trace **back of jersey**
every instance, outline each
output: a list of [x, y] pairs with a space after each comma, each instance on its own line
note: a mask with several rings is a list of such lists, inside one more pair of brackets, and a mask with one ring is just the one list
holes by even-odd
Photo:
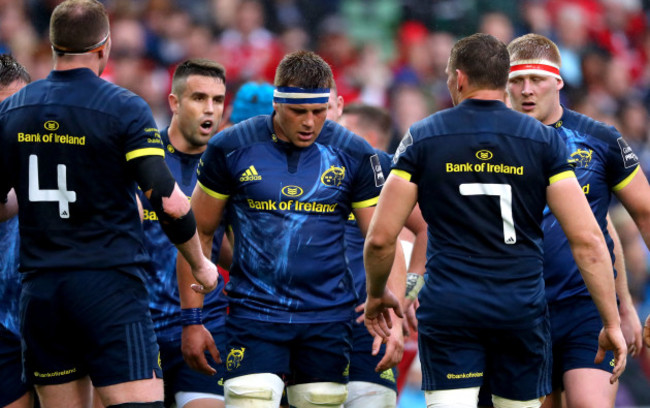
[[552, 178], [570, 171], [566, 149], [559, 137], [534, 119], [510, 110], [501, 102], [469, 99], [452, 109], [441, 112], [413, 125], [398, 150], [394, 171], [418, 185], [418, 199], [423, 215], [429, 226], [427, 282], [420, 299], [424, 309], [418, 311], [419, 316], [442, 324], [515, 327], [534, 325], [542, 318], [545, 308], [542, 268], [543, 263], [541, 222], [546, 200], [546, 188]]
[[90, 269], [120, 267], [146, 262], [148, 258], [142, 243], [142, 231], [135, 199], [136, 185], [127, 168], [127, 160], [146, 155], [163, 155], [162, 145], [149, 106], [136, 95], [101, 79], [88, 69], [76, 69], [65, 71], [54, 71], [44, 80], [33, 82], [0, 106], [0, 121], [3, 149], [0, 160], [1, 172], [0, 191], [14, 186], [18, 195], [21, 238], [21, 270], [27, 272], [45, 269]]

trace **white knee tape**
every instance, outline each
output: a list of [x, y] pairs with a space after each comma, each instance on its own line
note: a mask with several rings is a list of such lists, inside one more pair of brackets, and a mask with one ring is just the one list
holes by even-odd
[[276, 408], [279, 406], [284, 387], [284, 383], [282, 379], [276, 375], [268, 373], [246, 375], [227, 380], [224, 384], [225, 404], [226, 408]]
[[319, 382], [317, 383], [310, 383], [294, 385], [287, 387], [287, 394], [290, 405], [299, 408], [340, 408], [345, 401], [347, 396], [347, 388], [345, 384], [330, 382]]
[[397, 398], [395, 391], [385, 386], [376, 383], [357, 381], [353, 381], [347, 384], [348, 394], [344, 406], [346, 408], [395, 408]]
[[537, 408], [541, 407], [545, 397], [524, 401], [507, 399], [493, 394], [492, 397], [493, 403], [495, 408]]
[[472, 387], [470, 388], [465, 388], [446, 390], [425, 391], [425, 397], [427, 408], [476, 408], [478, 403], [479, 387]]

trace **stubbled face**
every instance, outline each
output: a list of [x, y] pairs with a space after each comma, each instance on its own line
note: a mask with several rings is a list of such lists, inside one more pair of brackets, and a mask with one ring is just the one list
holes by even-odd
[[320, 133], [327, 117], [328, 107], [328, 103], [308, 104], [294, 104], [274, 103], [274, 107], [276, 114], [274, 117], [274, 128], [276, 135], [279, 139], [292, 144], [297, 147], [304, 148], [313, 144]]
[[187, 80], [185, 89], [180, 96], [170, 95], [170, 104], [173, 112], [177, 117], [182, 136], [191, 147], [202, 147], [206, 145], [211, 137], [217, 132], [223, 114], [226, 88], [221, 79], [207, 76], [195, 75], [190, 75]]
[[10, 96], [17, 92], [25, 86], [27, 86], [25, 82], [21, 80], [15, 80], [6, 86], [2, 87], [0, 85], [0, 102], [4, 101], [6, 99]]
[[507, 88], [512, 108], [518, 111], [529, 115], [548, 125], [554, 123], [561, 118], [562, 110], [559, 99], [559, 92], [563, 85], [562, 81], [552, 76], [536, 74], [528, 74], [519, 76], [509, 79]]

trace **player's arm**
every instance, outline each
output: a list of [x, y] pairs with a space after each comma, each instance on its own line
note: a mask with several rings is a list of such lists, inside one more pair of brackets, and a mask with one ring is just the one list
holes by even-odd
[[636, 171], [631, 180], [622, 187], [618, 186], [614, 187], [614, 193], [635, 222], [647, 247], [650, 249], [650, 186], [646, 177], [639, 165], [639, 169]]
[[146, 155], [130, 159], [129, 164], [135, 179], [157, 215], [162, 229], [167, 236], [191, 265], [192, 273], [201, 284], [202, 290], [206, 293], [216, 288], [218, 275], [215, 266], [202, 253], [196, 228], [196, 221], [186, 197], [177, 185], [162, 156], [154, 155]]
[[650, 347], [650, 313], [646, 319], [645, 318], [645, 323], [643, 327], [643, 343], [644, 341], [646, 347]]
[[415, 316], [415, 312], [418, 293], [424, 284], [424, 275], [426, 268], [426, 254], [428, 237], [427, 232], [427, 224], [423, 217], [418, 204], [416, 204], [405, 223], [405, 227], [414, 234], [414, 239], [407, 272], [407, 281], [405, 299], [403, 304], [403, 308], [408, 325], [405, 330], [417, 330], [417, 320]]
[[402, 178], [391, 173], [382, 189], [378, 203], [369, 226], [364, 247], [364, 264], [366, 271], [367, 298], [365, 312], [365, 323], [372, 335], [386, 336], [390, 334], [390, 316], [387, 310], [392, 308], [401, 315], [399, 300], [405, 292], [404, 282], [397, 298], [390, 290], [386, 290], [386, 284], [389, 278], [397, 245], [398, 236], [417, 200], [417, 186]]
[[[372, 348], [372, 355], [378, 355], [382, 343], [386, 343], [386, 350], [384, 355], [375, 368], [375, 371], [381, 372], [396, 366], [402, 359], [404, 348], [404, 337], [402, 329], [402, 316], [396, 314], [394, 310], [388, 309], [392, 326], [389, 334], [386, 338], [375, 335]], [[390, 274], [386, 283], [387, 290], [397, 295], [397, 299], [400, 305], [403, 301], [403, 293], [405, 292], [406, 272], [406, 266], [403, 252], [401, 246], [397, 245], [390, 270]], [[375, 211], [375, 207], [368, 207], [355, 209], [354, 214], [362, 235], [366, 235], [369, 226]]]
[[[215, 361], [220, 362], [220, 356], [212, 336], [202, 323], [201, 317], [204, 298], [204, 294], [193, 290], [197, 283], [192, 274], [188, 262], [180, 255], [177, 259], [177, 273], [183, 330], [181, 348], [185, 361], [195, 370], [212, 375], [217, 372], [207, 363], [204, 351], [208, 349]], [[198, 183], [192, 194], [191, 205], [196, 219], [198, 236], [204, 256], [210, 260], [214, 235], [220, 223], [226, 204], [228, 200], [215, 198], [204, 191]]]
[[621, 328], [627, 344], [629, 353], [634, 357], [638, 356], [641, 350], [642, 342], [642, 330], [641, 323], [630, 293], [628, 285], [627, 273], [624, 260], [624, 255], [621, 242], [608, 213], [607, 218], [608, 225], [607, 226], [608, 232], [614, 243], [614, 251], [615, 261], [614, 266], [617, 271], [617, 276], [615, 280], [616, 293], [619, 299], [619, 312], [621, 320]]
[[6, 201], [0, 203], [0, 222], [5, 221], [17, 215], [18, 211], [18, 204], [14, 189], [11, 189], [8, 193], [6, 197]]
[[602, 233], [595, 219], [592, 211], [578, 182], [574, 176], [553, 181], [547, 189], [547, 200], [549, 207], [560, 223], [571, 247], [574, 258], [589, 291], [600, 313], [604, 325], [604, 329], [599, 337], [599, 348], [596, 358], [597, 362], [603, 361], [605, 350], [610, 349], [614, 351], [615, 359], [615, 365], [610, 382], [615, 382], [625, 369], [627, 349], [621, 330], [615, 292], [615, 286], [611, 259]]
[[222, 243], [220, 249], [218, 261], [219, 266], [226, 270], [229, 270], [231, 266], [233, 257], [233, 246], [230, 240], [229, 235], [226, 231], [223, 236]]

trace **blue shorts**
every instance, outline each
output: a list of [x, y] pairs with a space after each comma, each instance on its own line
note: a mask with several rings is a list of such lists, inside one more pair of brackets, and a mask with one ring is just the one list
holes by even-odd
[[475, 387], [482, 386], [485, 371], [490, 371], [489, 384], [493, 393], [504, 398], [519, 400], [528, 400], [547, 395], [551, 390], [550, 366], [552, 362], [548, 319], [544, 319], [540, 324], [529, 329], [495, 329], [437, 326], [420, 322], [418, 342], [423, 375], [422, 390], [442, 390]]
[[572, 369], [583, 368], [596, 368], [612, 373], [614, 366], [614, 355], [612, 351], [608, 351], [603, 362], [599, 364], [593, 363], [598, 349], [598, 337], [603, 325], [598, 311], [591, 298], [573, 298], [549, 304], [553, 358], [552, 384], [554, 389], [563, 388], [563, 373]]
[[373, 338], [369, 333], [364, 324], [353, 322], [353, 333], [352, 350], [350, 360], [349, 381], [360, 381], [378, 384], [390, 388], [397, 393], [396, 378], [397, 372], [395, 368], [383, 371], [382, 373], [375, 372], [375, 368], [385, 354], [386, 349], [386, 345], [382, 344], [380, 351], [376, 356], [371, 355], [372, 349]]
[[131, 273], [114, 270], [79, 271], [63, 271], [39, 272], [26, 277], [24, 281], [20, 300], [21, 304], [24, 368], [28, 382], [41, 385], [66, 383], [89, 375], [95, 386], [106, 386], [143, 379], [163, 376], [159, 363], [159, 353], [149, 309], [147, 291], [142, 281]]
[[328, 382], [347, 383], [350, 357], [352, 321], [325, 323], [284, 323], [263, 322], [229, 315], [226, 320], [227, 346], [222, 358], [226, 365], [226, 380], [244, 375], [258, 373], [274, 373], [285, 379], [288, 385], [315, 382]]
[[0, 324], [0, 406], [4, 407], [17, 400], [33, 388], [21, 380], [22, 374], [21, 341], [15, 334], [5, 328]]
[[[215, 394], [220, 396], [224, 395], [223, 385], [225, 369], [225, 363], [217, 364], [209, 353], [205, 352], [208, 363], [218, 372], [214, 375], [207, 375], [194, 370], [185, 361], [182, 354], [180, 341], [165, 342], [159, 341], [161, 360], [161, 364], [164, 378], [165, 400], [165, 405], [170, 406], [175, 400], [175, 394], [178, 392], [191, 392]], [[223, 361], [225, 361], [224, 351], [226, 338], [225, 333], [225, 327], [221, 326], [218, 331], [212, 330], [212, 334]]]

